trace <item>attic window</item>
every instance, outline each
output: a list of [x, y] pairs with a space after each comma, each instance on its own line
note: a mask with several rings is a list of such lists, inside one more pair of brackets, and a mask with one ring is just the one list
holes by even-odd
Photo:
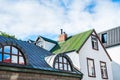
[[72, 71], [72, 67], [70, 62], [66, 57], [62, 56], [57, 56], [59, 57], [56, 57], [55, 61], [54, 68], [67, 71]]
[[92, 48], [96, 50], [98, 50], [98, 41], [96, 36], [94, 35], [91, 36], [92, 42]]
[[9, 63], [20, 64], [25, 65], [25, 61], [24, 57], [21, 52], [20, 50], [13, 46], [2, 46], [0, 49], [0, 62]]

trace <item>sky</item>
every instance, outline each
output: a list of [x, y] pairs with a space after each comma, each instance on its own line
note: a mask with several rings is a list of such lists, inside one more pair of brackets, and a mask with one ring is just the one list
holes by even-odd
[[55, 40], [57, 40], [57, 38], [60, 33], [60, 29], [63, 29], [68, 35], [68, 36], [80, 33], [81, 32], [91, 29], [95, 29], [98, 33], [115, 27], [120, 26], [120, 0], [0, 0], [0, 31], [2, 31], [12, 35], [14, 35], [19, 39], [26, 40], [30, 39], [35, 40], [39, 35]]

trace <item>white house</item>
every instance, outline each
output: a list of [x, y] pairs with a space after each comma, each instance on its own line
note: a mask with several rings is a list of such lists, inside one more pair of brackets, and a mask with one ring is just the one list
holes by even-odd
[[61, 33], [59, 37], [59, 42], [53, 47], [49, 49], [49, 50], [54, 54], [45, 58], [46, 62], [52, 67], [56, 68], [57, 69], [69, 71], [73, 70], [71, 66], [71, 65], [74, 66], [75, 70], [79, 72], [79, 71], [83, 73], [83, 79], [81, 80], [113, 80], [112, 69], [111, 65], [111, 61], [112, 61], [109, 55], [104, 47], [100, 41], [95, 31], [96, 30], [91, 30], [77, 34], [73, 36], [67, 37], [67, 34], [62, 32], [62, 30], [61, 29]]
[[120, 80], [120, 52], [119, 54], [120, 48], [120, 27], [117, 27], [106, 31], [104, 31], [98, 34], [100, 38], [100, 39], [108, 52], [111, 57], [113, 61], [112, 63], [113, 77], [114, 80]]

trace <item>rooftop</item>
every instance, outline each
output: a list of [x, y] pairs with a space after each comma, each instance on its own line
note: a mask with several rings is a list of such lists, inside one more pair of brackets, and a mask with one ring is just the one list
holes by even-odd
[[53, 68], [49, 66], [45, 60], [45, 57], [52, 55], [53, 54], [48, 51], [40, 47], [35, 45], [36, 44], [25, 42], [27, 41], [15, 40], [17, 39], [8, 38], [1, 36], [0, 37], [0, 46], [4, 46], [11, 45], [15, 46], [19, 49], [20, 49], [23, 54], [24, 54], [26, 61], [26, 65], [21, 65], [6, 63], [0, 63], [0, 66], [7, 66], [5, 67], [9, 66], [25, 68], [35, 69], [49, 71], [68, 73], [77, 74], [81, 74], [81, 72], [78, 73], [78, 71], [75, 71], [67, 72]]
[[53, 54], [66, 53], [64, 52], [74, 51], [78, 51], [82, 46], [90, 35], [93, 31], [93, 29], [91, 30], [89, 30], [75, 35], [67, 38], [66, 41], [58, 43], [51, 51]]

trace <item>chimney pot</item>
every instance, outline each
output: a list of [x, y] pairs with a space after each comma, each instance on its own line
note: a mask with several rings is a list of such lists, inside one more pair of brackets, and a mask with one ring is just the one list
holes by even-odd
[[67, 39], [67, 35], [64, 31], [63, 33], [63, 29], [61, 29], [61, 34], [59, 36], [58, 41], [61, 42], [65, 41]]
[[63, 29], [61, 29], [61, 34], [63, 34]]

